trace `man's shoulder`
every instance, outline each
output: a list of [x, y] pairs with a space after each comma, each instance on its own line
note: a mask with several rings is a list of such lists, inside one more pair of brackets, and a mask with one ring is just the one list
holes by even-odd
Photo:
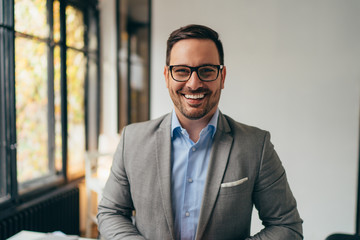
[[170, 126], [171, 117], [171, 113], [169, 113], [155, 119], [150, 120], [141, 122], [133, 123], [126, 126], [124, 131], [129, 132], [132, 134], [136, 134], [138, 132], [142, 134], [151, 133], [155, 132], [156, 131], [160, 128], [162, 128]]
[[251, 136], [264, 137], [269, 132], [258, 127], [246, 124], [233, 119], [233, 118], [225, 114], [223, 114], [224, 119], [226, 119], [226, 123], [227, 123], [230, 130], [234, 135]]

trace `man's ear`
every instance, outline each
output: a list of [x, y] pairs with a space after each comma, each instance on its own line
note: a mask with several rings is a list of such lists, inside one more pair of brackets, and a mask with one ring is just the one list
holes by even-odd
[[170, 87], [168, 85], [169, 81], [169, 75], [168, 66], [164, 66], [164, 75], [167, 89], [168, 88]]
[[221, 71], [221, 89], [224, 89], [226, 74], [226, 67], [225, 65]]

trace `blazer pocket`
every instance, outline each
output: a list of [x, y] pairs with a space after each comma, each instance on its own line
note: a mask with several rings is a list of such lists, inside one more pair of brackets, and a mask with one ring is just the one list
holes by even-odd
[[249, 192], [249, 184], [248, 177], [246, 177], [239, 180], [231, 182], [223, 183], [221, 184], [219, 194], [221, 196], [231, 196], [229, 195], [235, 196], [239, 196], [237, 197], [243, 196], [247, 196], [246, 193]]
[[223, 183], [221, 184], [221, 188], [225, 188], [238, 186], [239, 185], [247, 181], [248, 179], [248, 177], [244, 177], [246, 178], [243, 178], [239, 180], [231, 182]]

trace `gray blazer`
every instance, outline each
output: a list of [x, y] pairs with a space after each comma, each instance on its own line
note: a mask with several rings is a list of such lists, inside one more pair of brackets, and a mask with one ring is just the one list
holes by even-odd
[[[289, 187], [284, 169], [270, 141], [270, 134], [265, 131], [239, 123], [227, 116], [220, 113], [205, 185], [197, 232], [196, 239], [214, 239], [219, 240], [226, 239], [291, 240], [302, 239], [302, 221], [297, 210], [296, 202]], [[102, 200], [99, 205], [98, 220], [100, 234], [108, 240], [123, 239], [142, 239], [161, 240], [174, 239], [174, 222], [171, 197], [171, 162], [170, 158], [171, 146], [170, 128], [171, 120], [171, 113], [158, 119], [130, 125], [123, 129], [120, 142], [115, 153], [110, 175], [105, 187]], [[265, 227], [262, 231], [250, 238], [250, 227], [253, 204], [257, 209]], [[131, 221], [132, 210], [136, 210], [135, 225]]]

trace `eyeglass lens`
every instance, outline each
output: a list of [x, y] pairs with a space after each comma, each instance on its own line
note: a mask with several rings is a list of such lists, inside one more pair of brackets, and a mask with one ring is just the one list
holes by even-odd
[[[194, 69], [197, 73], [199, 78], [204, 81], [212, 81], [217, 79], [219, 69], [218, 66], [202, 66]], [[172, 69], [172, 76], [175, 80], [180, 81], [187, 81], [191, 76], [192, 71], [190, 67], [184, 66], [173, 66]]]

